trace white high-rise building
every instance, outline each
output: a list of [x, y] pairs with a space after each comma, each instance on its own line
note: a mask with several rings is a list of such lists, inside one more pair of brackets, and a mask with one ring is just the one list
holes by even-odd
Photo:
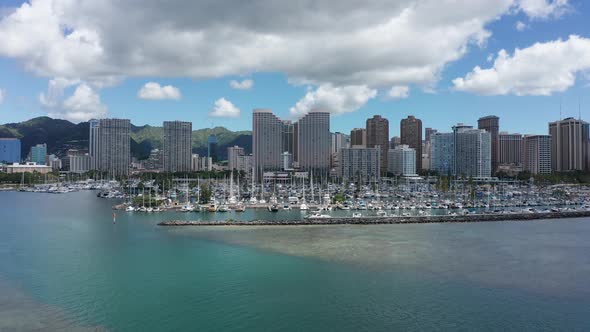
[[492, 170], [491, 167], [491, 134], [483, 129], [474, 129], [470, 127], [460, 124], [452, 128], [454, 132], [455, 162], [455, 175], [464, 177], [485, 178], [491, 177]]
[[416, 171], [416, 153], [415, 149], [411, 148], [407, 145], [400, 145], [395, 147], [395, 149], [390, 149], [388, 152], [388, 162], [389, 172], [397, 176], [417, 176]]
[[331, 152], [330, 115], [328, 112], [318, 111], [311, 111], [297, 121], [297, 146], [298, 150], [297, 155], [297, 160], [300, 171], [312, 171], [316, 174], [320, 175], [329, 173]]
[[244, 148], [238, 146], [234, 146], [232, 147], [228, 147], [227, 150], [228, 162], [228, 166], [229, 170], [238, 170], [239, 168], [239, 157], [244, 155], [245, 153]]

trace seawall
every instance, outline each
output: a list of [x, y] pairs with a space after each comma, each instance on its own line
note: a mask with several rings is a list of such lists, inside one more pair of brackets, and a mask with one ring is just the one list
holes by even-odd
[[241, 221], [230, 220], [210, 221], [190, 221], [180, 220], [164, 221], [157, 224], [160, 226], [259, 226], [280, 225], [285, 226], [290, 225], [294, 226], [301, 225], [342, 225], [347, 224], [370, 225], [395, 224], [411, 224], [444, 223], [479, 222], [510, 221], [524, 221], [546, 219], [558, 219], [573, 218], [590, 217], [590, 211], [568, 211], [564, 212], [530, 213], [508, 214], [479, 214], [455, 216], [446, 215], [444, 216], [424, 216], [402, 217], [376, 217], [342, 218], [338, 217], [330, 218], [313, 218], [297, 220], [263, 220]]

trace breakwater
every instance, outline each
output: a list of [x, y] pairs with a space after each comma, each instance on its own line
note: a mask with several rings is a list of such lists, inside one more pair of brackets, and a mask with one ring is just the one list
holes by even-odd
[[546, 219], [556, 219], [573, 218], [590, 217], [590, 211], [565, 211], [561, 212], [531, 213], [505, 214], [478, 214], [450, 216], [452, 215], [436, 216], [387, 217], [374, 217], [369, 216], [354, 218], [341, 217], [327, 218], [310, 218], [298, 220], [253, 220], [249, 221], [237, 220], [203, 221], [192, 221], [180, 220], [164, 221], [157, 224], [160, 226], [258, 226], [281, 225], [285, 226], [290, 225], [294, 226], [301, 225], [342, 225], [347, 224], [370, 225], [395, 224], [411, 224], [444, 223], [481, 222], [508, 221], [524, 221]]

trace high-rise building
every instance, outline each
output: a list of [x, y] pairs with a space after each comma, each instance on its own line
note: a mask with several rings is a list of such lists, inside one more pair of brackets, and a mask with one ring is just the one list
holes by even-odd
[[200, 163], [200, 158], [199, 154], [192, 154], [191, 157], [191, 171], [195, 172], [200, 171], [201, 161]]
[[498, 138], [498, 165], [510, 165], [521, 166], [523, 154], [522, 149], [522, 134], [509, 134], [504, 132], [500, 132]]
[[455, 175], [459, 176], [481, 178], [486, 178], [491, 176], [491, 134], [485, 130], [476, 129], [460, 124], [454, 127], [453, 126], [454, 136]]
[[392, 136], [390, 140], [390, 149], [394, 149], [399, 145], [401, 145], [401, 138], [398, 136]]
[[338, 175], [345, 181], [367, 183], [374, 182], [380, 178], [381, 171], [380, 168], [380, 159], [381, 148], [372, 148], [352, 147], [350, 148], [342, 148], [339, 153], [339, 162]]
[[192, 122], [176, 121], [164, 121], [163, 125], [164, 129], [163, 152], [163, 169], [167, 172], [191, 172], [192, 143]]
[[331, 153], [335, 154], [336, 153], [342, 148], [346, 148], [350, 146], [350, 136], [342, 133], [340, 132], [336, 132], [331, 134]]
[[100, 120], [95, 119], [91, 119], [89, 122], [89, 147], [90, 165], [90, 169], [95, 170], [99, 169], [98, 159], [99, 147], [99, 136]]
[[74, 173], [82, 173], [86, 172], [90, 170], [91, 159], [88, 153], [84, 154], [74, 154], [68, 155], [68, 168], [69, 172]]
[[208, 138], [208, 146], [207, 144], [208, 150], [208, 157], [211, 158], [212, 162], [214, 163], [218, 161], [218, 142], [217, 138], [215, 134], [210, 134]]
[[439, 175], [444, 176], [453, 175], [455, 167], [455, 152], [454, 141], [455, 136], [454, 133], [435, 133], [430, 138], [430, 156], [431, 170], [437, 171]]
[[296, 143], [295, 145], [296, 139], [295, 130], [296, 126], [292, 121], [288, 120], [283, 120], [282, 137], [283, 142], [282, 143], [282, 152], [287, 152], [293, 155], [296, 148]]
[[253, 131], [252, 135], [253, 159], [253, 164], [257, 180], [264, 171], [277, 171], [282, 169], [282, 154], [285, 150], [283, 145], [284, 139], [283, 131], [285, 127], [283, 121], [273, 114], [271, 110], [265, 109], [255, 109], [253, 112]]
[[415, 150], [407, 145], [398, 145], [395, 149], [390, 149], [388, 152], [388, 171], [393, 174], [397, 176], [416, 176], [416, 155]]
[[499, 156], [498, 152], [499, 136], [499, 117], [491, 115], [491, 116], [482, 117], [478, 121], [478, 129], [486, 130], [491, 136], [491, 160], [492, 174], [496, 172], [498, 167], [498, 160]]
[[373, 117], [366, 120], [366, 146], [369, 148], [379, 148], [381, 152], [380, 153], [380, 168], [381, 172], [387, 172], [388, 166], [387, 153], [389, 149], [389, 121], [379, 115], [374, 115]]
[[330, 165], [331, 136], [330, 131], [330, 113], [322, 111], [311, 111], [298, 120], [298, 138], [297, 136], [298, 145], [297, 162], [300, 170], [305, 171], [312, 171], [316, 174], [320, 175], [328, 173]]
[[355, 128], [351, 130], [350, 139], [350, 146], [352, 147], [356, 146], [357, 147], [366, 147], [367, 142], [366, 133], [366, 128]]
[[[416, 154], [416, 161], [422, 161], [422, 121], [418, 119], [413, 116], [409, 116], [405, 119], [402, 119], [400, 123], [401, 144], [406, 145], [415, 150]], [[416, 172], [420, 173], [422, 169], [422, 165], [421, 162], [418, 162], [416, 166]]]
[[19, 163], [21, 160], [21, 143], [19, 139], [15, 138], [0, 138], [0, 163]]
[[89, 150], [96, 154], [90, 156], [91, 168], [106, 172], [108, 172], [110, 176], [128, 175], [129, 167], [131, 161], [130, 152], [130, 131], [131, 125], [129, 119], [102, 119], [91, 121], [90, 131]]
[[570, 117], [563, 120], [549, 123], [549, 133], [551, 137], [551, 146], [552, 170], [557, 172], [579, 170], [588, 170], [589, 144], [589, 124], [584, 121], [575, 119]]
[[242, 157], [245, 153], [244, 148], [238, 146], [234, 146], [232, 147], [228, 147], [227, 150], [228, 162], [228, 166], [229, 170], [238, 170], [239, 168], [239, 160], [241, 155]]
[[39, 165], [45, 165], [46, 163], [47, 151], [47, 146], [44, 142], [43, 144], [38, 144], [34, 146], [31, 147], [30, 152], [30, 156], [31, 162], [33, 162]]
[[533, 174], [550, 174], [552, 169], [551, 164], [552, 159], [551, 154], [551, 141], [552, 139], [550, 135], [526, 135], [523, 140], [523, 169]]
[[425, 141], [430, 143], [432, 135], [438, 132], [436, 129], [430, 128], [425, 128]]

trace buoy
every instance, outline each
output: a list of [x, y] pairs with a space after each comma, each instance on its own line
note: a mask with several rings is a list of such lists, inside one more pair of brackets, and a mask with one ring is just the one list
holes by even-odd
[[116, 222], [116, 213], [113, 213], [113, 224], [117, 223]]

